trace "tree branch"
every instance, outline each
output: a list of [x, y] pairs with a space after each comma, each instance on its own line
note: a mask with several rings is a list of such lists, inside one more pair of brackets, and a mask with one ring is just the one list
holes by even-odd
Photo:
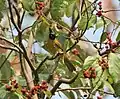
[[23, 52], [23, 51], [19, 46], [12, 42], [1, 36], [0, 35], [0, 40], [3, 40], [17, 48], [22, 54]]
[[13, 7], [16, 13], [17, 17], [17, 23], [20, 30], [21, 28], [21, 23], [20, 18], [20, 14], [18, 10], [13, 3]]
[[120, 46], [120, 40], [116, 42], [118, 44], [111, 46], [113, 47], [108, 49], [103, 52], [100, 52], [99, 50], [99, 55], [102, 56], [106, 54], [109, 54], [111, 50], [116, 48]]
[[19, 28], [16, 24], [14, 18], [12, 11], [12, 9], [11, 5], [12, 5], [10, 1], [11, 0], [7, 0], [8, 2], [10, 14], [11, 21], [18, 32], [18, 33], [21, 32]]
[[13, 50], [19, 53], [22, 53], [20, 51], [13, 47], [3, 46], [5, 45], [0, 44], [0, 47], [6, 49]]
[[52, 96], [56, 91], [58, 87], [59, 89], [59, 87], [62, 83], [69, 84], [73, 83], [76, 79], [78, 77], [79, 73], [77, 73], [73, 78], [69, 79], [67, 79], [63, 78], [58, 81], [52, 89], [51, 92]]

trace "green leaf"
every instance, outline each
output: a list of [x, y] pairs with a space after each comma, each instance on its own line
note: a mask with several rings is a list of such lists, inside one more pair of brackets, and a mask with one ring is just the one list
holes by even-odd
[[[71, 84], [70, 83], [70, 87], [75, 88], [76, 87], [85, 86], [86, 85], [86, 81], [83, 77], [83, 72], [79, 72], [81, 73], [79, 74], [77, 79], [75, 80], [76, 81]], [[87, 83], [88, 83], [88, 82], [87, 81]]]
[[[80, 21], [79, 22], [78, 26], [80, 30], [84, 30], [86, 27], [87, 25], [87, 29], [88, 29], [94, 26], [95, 22], [96, 24], [97, 17], [94, 15], [91, 16], [91, 14], [88, 15], [92, 17], [91, 18], [90, 17], [84, 16], [82, 16]], [[89, 21], [89, 18], [91, 19]]]
[[91, 27], [97, 22], [97, 18], [96, 15], [92, 15], [92, 16], [89, 22], [88, 26]]
[[45, 95], [49, 98], [52, 96], [51, 92], [47, 90], [48, 91], [44, 91]]
[[59, 21], [60, 25], [64, 26], [62, 27], [70, 28], [68, 24], [61, 20]]
[[0, 99], [4, 99], [4, 98], [7, 93], [6, 89], [5, 91], [5, 86], [2, 86], [0, 89]]
[[115, 90], [114, 89], [108, 81], [104, 81], [104, 85], [109, 88], [112, 93], [115, 93]]
[[106, 71], [103, 71], [101, 67], [97, 64], [96, 65], [98, 66], [95, 67], [94, 65], [94, 67], [96, 70], [97, 77], [96, 78], [92, 80], [93, 86], [95, 87], [94, 90], [98, 89], [103, 88], [104, 82], [105, 80], [106, 82], [107, 78]]
[[60, 19], [64, 14], [64, 10], [66, 6], [66, 5], [63, 4], [63, 1], [65, 0], [53, 0], [53, 1], [50, 11], [51, 15], [54, 20], [60, 20]]
[[0, 0], [0, 11], [5, 10], [6, 7], [5, 0]]
[[101, 43], [106, 40], [107, 34], [105, 31], [104, 34], [103, 32], [100, 38], [100, 41]]
[[64, 62], [67, 67], [68, 67], [69, 71], [71, 71], [71, 72], [75, 70], [76, 70], [71, 61], [66, 57], [64, 57]]
[[35, 10], [35, 4], [34, 0], [22, 0], [23, 5], [24, 9], [31, 13]]
[[43, 73], [45, 74], [41, 73], [39, 74], [38, 75], [40, 79], [38, 80], [42, 81], [43, 80], [47, 80], [49, 75], [50, 74], [45, 73], [47, 74]]
[[71, 91], [64, 91], [63, 93], [65, 94], [68, 99], [75, 99], [74, 93]]
[[75, 60], [71, 62], [73, 63], [73, 64], [77, 66], [81, 66], [81, 62], [77, 60]]
[[0, 67], [0, 80], [6, 80], [6, 81], [10, 79], [13, 75], [14, 74], [9, 62], [10, 61], [6, 61], [4, 64], [4, 65], [1, 64], [5, 61], [3, 60], [6, 60], [6, 57], [4, 55], [0, 55], [0, 61], [1, 59], [0, 65], [1, 69]]
[[120, 80], [114, 84], [113, 87], [116, 95], [120, 97]]
[[5, 0], [0, 0], [0, 23], [2, 18], [3, 18], [3, 16], [2, 12], [6, 10], [5, 8], [6, 8]]
[[120, 40], [120, 31], [117, 36], [116, 41]]
[[108, 61], [109, 67], [109, 71], [110, 75], [112, 78], [115, 84], [119, 79], [120, 71], [120, 59], [117, 54], [111, 53], [109, 55], [109, 63]]
[[82, 16], [80, 21], [79, 22], [78, 26], [79, 30], [84, 30], [86, 28], [87, 22], [88, 21], [86, 16]]
[[66, 9], [66, 16], [68, 17], [72, 16], [73, 11], [74, 7], [75, 4], [73, 3], [69, 5]]
[[110, 20], [106, 19], [102, 17], [102, 18], [97, 20], [96, 27], [96, 29], [103, 27], [105, 24], [106, 28], [109, 24], [111, 24]]
[[69, 99], [75, 99], [75, 96], [72, 90], [71, 92], [70, 90], [69, 94], [71, 98]]
[[73, 0], [53, 0], [51, 6], [50, 12], [53, 19], [57, 21], [59, 21], [61, 18], [61, 16], [62, 18], [65, 12], [67, 7], [75, 1]]
[[8, 92], [4, 98], [2, 99], [23, 99], [21, 95], [20, 95], [15, 92]]
[[0, 11], [0, 23], [1, 21], [1, 20], [3, 17], [2, 13]]
[[83, 65], [83, 69], [86, 69], [94, 64], [95, 61], [96, 63], [96, 60], [100, 57], [96, 56], [88, 56], [85, 60]]
[[27, 86], [26, 83], [26, 82], [25, 78], [21, 76], [17, 76], [17, 78], [16, 78], [20, 86]]
[[99, 19], [98, 21], [97, 19], [96, 28], [97, 29], [102, 27], [104, 23], [102, 19]]
[[47, 24], [44, 22], [43, 21], [40, 25], [40, 26], [37, 27], [36, 33], [36, 37], [35, 37], [38, 42], [43, 42], [47, 40], [49, 36], [49, 29], [48, 24]]

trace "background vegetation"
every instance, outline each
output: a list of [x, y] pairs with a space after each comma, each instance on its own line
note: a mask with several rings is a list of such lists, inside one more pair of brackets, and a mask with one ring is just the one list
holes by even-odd
[[[117, 11], [120, 11], [116, 9], [104, 10], [102, 7], [103, 2], [96, 0], [19, 0], [0, 0], [0, 54], [0, 93], [0, 99], [49, 99], [57, 92], [62, 92], [69, 99], [74, 99], [76, 97], [81, 99], [85, 97], [88, 99], [93, 99], [97, 92], [99, 95], [96, 99], [101, 99], [107, 94], [114, 95], [112, 96], [119, 97], [120, 95], [120, 83], [119, 79], [120, 73], [120, 57], [119, 52], [120, 38], [120, 34], [115, 32], [119, 27], [119, 21], [115, 21], [112, 19], [106, 16], [106, 13]], [[102, 27], [103, 28], [99, 42], [90, 41], [84, 36], [87, 30], [91, 28], [96, 28], [91, 35], [97, 33], [96, 31]], [[34, 23], [30, 26], [24, 27], [23, 26], [24, 19], [26, 15], [29, 15], [35, 19]], [[33, 43], [37, 43], [42, 48], [47, 51], [45, 52], [41, 51], [40, 53], [36, 53], [34, 50], [38, 48], [33, 48]], [[71, 18], [71, 24], [66, 23], [63, 20], [63, 16]], [[112, 32], [108, 32], [108, 25], [113, 24], [114, 28]], [[106, 86], [109, 90], [103, 90]], [[117, 36], [114, 41], [113, 39], [116, 34]], [[15, 30], [17, 35], [14, 35], [14, 30]], [[26, 44], [23, 42], [27, 42]]]

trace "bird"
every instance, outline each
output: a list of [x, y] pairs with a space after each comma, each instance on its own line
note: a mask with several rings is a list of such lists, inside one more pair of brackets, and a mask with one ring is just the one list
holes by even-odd
[[64, 50], [61, 43], [60, 42], [56, 37], [55, 33], [53, 32], [51, 28], [49, 28], [49, 37], [47, 41], [45, 42], [44, 46], [45, 50], [47, 50], [50, 54], [54, 55], [58, 53], [62, 53], [64, 54], [60, 55], [61, 59], [63, 59], [65, 64], [69, 70], [70, 71], [72, 72], [76, 70], [76, 69], [70, 61], [67, 56], [68, 56], [66, 52]]

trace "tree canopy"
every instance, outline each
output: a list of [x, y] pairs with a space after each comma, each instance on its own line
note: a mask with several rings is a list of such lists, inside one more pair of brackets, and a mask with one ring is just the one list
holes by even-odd
[[[120, 77], [120, 62], [119, 47], [120, 43], [119, 22], [113, 19], [110, 13], [113, 13], [120, 10], [116, 9], [110, 9], [106, 10], [103, 3], [105, 3], [98, 0], [0, 0], [0, 61], [0, 99], [50, 99], [57, 93], [61, 92], [69, 99], [76, 99], [76, 97], [81, 99], [85, 97], [88, 99], [93, 99], [96, 95], [98, 93], [97, 99], [103, 99], [107, 94], [112, 95], [115, 97], [120, 97]], [[85, 34], [91, 27], [95, 29], [88, 35], [95, 35], [99, 29], [102, 29], [101, 34], [98, 41], [94, 41], [89, 40]], [[111, 24], [113, 27], [111, 32], [108, 27], [109, 27]], [[30, 22], [33, 24], [28, 24], [25, 26], [25, 22]], [[105, 91], [106, 86], [109, 90]], [[39, 49], [39, 52], [35, 51]], [[28, 15], [30, 18], [29, 20]], [[109, 15], [106, 14], [109, 13]]]

